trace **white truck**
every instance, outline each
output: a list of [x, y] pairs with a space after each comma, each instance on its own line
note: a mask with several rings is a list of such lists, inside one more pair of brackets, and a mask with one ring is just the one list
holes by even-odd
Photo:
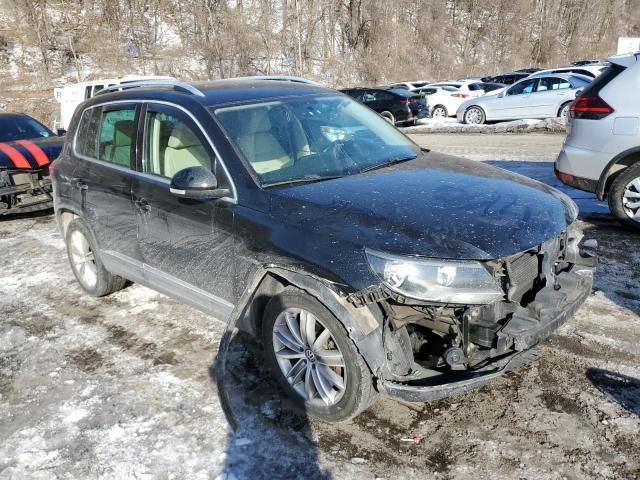
[[174, 80], [174, 77], [164, 76], [151, 76], [129, 75], [118, 79], [104, 79], [73, 84], [58, 88], [54, 88], [54, 97], [60, 104], [60, 110], [59, 114], [53, 123], [53, 131], [67, 130], [76, 107], [85, 100], [92, 97], [104, 88], [120, 84], [148, 80]]

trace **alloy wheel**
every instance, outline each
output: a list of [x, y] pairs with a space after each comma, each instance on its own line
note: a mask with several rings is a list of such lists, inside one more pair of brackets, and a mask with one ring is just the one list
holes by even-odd
[[76, 230], [71, 233], [69, 248], [73, 265], [79, 279], [86, 288], [91, 289], [95, 287], [97, 283], [97, 268], [95, 262], [95, 257], [87, 238], [80, 231]]
[[464, 115], [464, 119], [467, 124], [479, 124], [483, 123], [483, 114], [477, 107], [471, 107]]
[[296, 392], [308, 403], [327, 406], [333, 405], [340, 401], [345, 392], [347, 377], [347, 373], [344, 358], [332, 334], [326, 326], [310, 312], [297, 308], [289, 308], [278, 314], [273, 329], [273, 347], [277, 362], [283, 375]]
[[432, 117], [435, 118], [441, 118], [446, 117], [446, 110], [442, 107], [437, 107], [433, 110]]
[[568, 117], [569, 107], [569, 106], [567, 103], [560, 111], [560, 118], [565, 119]]
[[640, 223], [640, 178], [636, 178], [627, 184], [623, 192], [622, 202], [625, 213], [633, 220]]

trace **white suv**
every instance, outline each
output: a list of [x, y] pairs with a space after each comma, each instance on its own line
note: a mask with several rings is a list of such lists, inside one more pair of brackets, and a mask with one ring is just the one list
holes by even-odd
[[567, 184], [596, 194], [600, 200], [608, 197], [609, 206], [614, 216], [640, 232], [640, 94], [640, 53], [611, 56], [609, 67], [582, 91], [570, 107], [569, 132], [555, 163], [556, 174], [560, 180]]

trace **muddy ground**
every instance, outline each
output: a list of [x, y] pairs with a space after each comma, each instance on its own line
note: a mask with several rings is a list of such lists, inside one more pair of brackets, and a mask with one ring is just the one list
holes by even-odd
[[[220, 322], [141, 286], [133, 285], [108, 298], [96, 299], [84, 295], [73, 278], [61, 239], [49, 214], [0, 220], [0, 479], [158, 478], [163, 479], [382, 478], [543, 479], [640, 478], [640, 237], [622, 229], [590, 195], [572, 191], [582, 210], [580, 224], [586, 235], [600, 241], [601, 262], [592, 296], [574, 318], [541, 346], [541, 361], [471, 393], [430, 404], [406, 405], [382, 399], [352, 423], [332, 427], [306, 418], [279, 397], [262, 364], [259, 345], [239, 336], [231, 345], [227, 391], [239, 429], [231, 433], [220, 404], [212, 369], [224, 326]], [[550, 164], [563, 138], [552, 135], [527, 136], [419, 135], [415, 140], [438, 149], [497, 164], [554, 183]], [[419, 444], [404, 443], [401, 438], [424, 437]]]

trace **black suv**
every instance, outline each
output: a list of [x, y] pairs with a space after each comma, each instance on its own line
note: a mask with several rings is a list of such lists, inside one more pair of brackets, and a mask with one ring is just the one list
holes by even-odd
[[429, 111], [425, 98], [416, 92], [400, 88], [352, 88], [339, 90], [354, 98], [381, 115], [393, 125], [412, 125], [416, 124], [417, 120], [429, 117]]
[[266, 359], [284, 389], [301, 401], [309, 412], [329, 421], [347, 420], [367, 408], [376, 392], [407, 401], [431, 400], [473, 388], [535, 357], [533, 347], [572, 315], [590, 293], [595, 259], [591, 250], [582, 247], [572, 225], [578, 213], [569, 197], [540, 183], [487, 165], [423, 150], [371, 110], [335, 91], [309, 85], [270, 81], [220, 81], [200, 84], [130, 85], [126, 90], [101, 94], [81, 104], [74, 115], [62, 154], [53, 171], [56, 218], [67, 245], [72, 270], [83, 289], [98, 297], [125, 287], [126, 280], [141, 283], [189, 304], [262, 339]]

